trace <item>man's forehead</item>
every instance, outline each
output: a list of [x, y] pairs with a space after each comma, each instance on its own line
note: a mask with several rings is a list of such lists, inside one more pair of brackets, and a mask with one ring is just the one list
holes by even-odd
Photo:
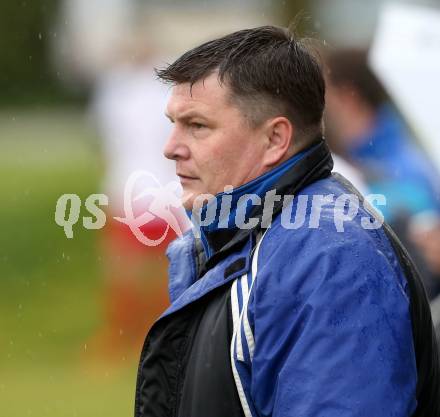
[[176, 85], [172, 88], [171, 94], [168, 101], [167, 108], [167, 113], [170, 115], [177, 114], [192, 109], [208, 110], [211, 108], [217, 108], [222, 103], [226, 103], [227, 91], [227, 87], [218, 80], [217, 74], [211, 74], [211, 75], [202, 80], [198, 81], [191, 86], [190, 83], [184, 83]]

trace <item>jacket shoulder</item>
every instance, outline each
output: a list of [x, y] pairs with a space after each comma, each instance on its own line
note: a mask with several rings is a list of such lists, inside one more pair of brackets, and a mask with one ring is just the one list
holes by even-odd
[[392, 246], [377, 216], [362, 197], [346, 187], [333, 177], [319, 181], [304, 189], [286, 206], [273, 222], [266, 234], [259, 253], [258, 268], [261, 274], [267, 272], [278, 277], [274, 281], [264, 280], [264, 285], [270, 285], [269, 292], [276, 291], [278, 285], [281, 292], [289, 287], [291, 291], [305, 290], [314, 291], [325, 283], [330, 284], [339, 282], [347, 291], [366, 282], [388, 285], [401, 294], [406, 302], [408, 298], [408, 292], [406, 279]]

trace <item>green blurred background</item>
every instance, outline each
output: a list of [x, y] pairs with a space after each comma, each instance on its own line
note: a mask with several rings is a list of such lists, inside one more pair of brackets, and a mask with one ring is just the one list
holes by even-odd
[[2, 110], [0, 117], [0, 136], [2, 140], [2, 151], [0, 155], [1, 184], [0, 231], [1, 262], [0, 283], [0, 414], [6, 416], [122, 416], [131, 414], [135, 376], [135, 362], [126, 363], [123, 358], [108, 364], [88, 359], [86, 342], [103, 318], [99, 302], [101, 265], [97, 244], [97, 233], [81, 228], [75, 229], [75, 239], [66, 239], [63, 230], [56, 225], [54, 219], [55, 202], [62, 193], [75, 192], [82, 198], [96, 191], [102, 168], [97, 156], [94, 133], [86, 127], [78, 110], [57, 108], [48, 110]]

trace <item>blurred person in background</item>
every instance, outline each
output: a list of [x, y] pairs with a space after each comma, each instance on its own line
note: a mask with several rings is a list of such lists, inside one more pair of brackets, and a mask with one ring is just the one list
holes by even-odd
[[404, 122], [394, 108], [382, 86], [368, 67], [366, 51], [358, 49], [340, 49], [329, 53], [326, 58], [327, 72], [326, 117], [326, 135], [333, 150], [355, 166], [361, 171], [371, 193], [386, 195], [386, 205], [380, 207], [387, 222], [391, 224], [412, 255], [421, 271], [430, 298], [434, 298], [440, 291], [440, 279], [428, 257], [430, 252], [424, 249], [421, 243], [423, 239], [415, 236], [413, 220], [422, 213], [429, 213], [429, 218], [438, 218], [440, 211], [440, 177], [427, 157], [417, 145]]
[[[177, 234], [171, 229], [167, 230], [166, 218], [169, 213], [164, 206], [158, 212], [151, 210], [154, 197], [146, 195], [136, 200], [136, 196], [143, 191], [157, 189], [177, 180], [172, 162], [160, 157], [165, 141], [171, 130], [171, 125], [163, 114], [167, 96], [167, 88], [155, 80], [154, 69], [155, 52], [144, 33], [135, 33], [124, 41], [112, 66], [101, 77], [96, 86], [91, 109], [102, 139], [106, 164], [104, 191], [109, 197], [108, 222], [103, 231], [103, 247], [105, 258], [105, 325], [95, 340], [98, 350], [109, 349], [113, 352], [128, 351], [138, 352], [144, 333], [168, 304], [165, 249], [167, 245]], [[154, 219], [140, 227], [140, 231], [150, 240], [165, 238], [158, 246], [149, 246], [137, 240], [129, 225], [114, 219], [124, 217], [127, 203], [133, 210], [135, 218], [149, 211]], [[175, 209], [173, 213], [181, 228], [185, 228], [188, 222], [186, 216]], [[127, 189], [130, 176], [140, 171], [145, 171], [134, 182], [132, 191]]]

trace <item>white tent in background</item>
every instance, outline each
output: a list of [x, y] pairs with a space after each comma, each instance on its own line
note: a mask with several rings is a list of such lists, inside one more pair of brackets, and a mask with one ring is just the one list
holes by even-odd
[[390, 3], [384, 6], [380, 14], [375, 37], [370, 52], [369, 59], [371, 68], [382, 82], [436, 166], [440, 171], [440, 10], [414, 5]]

